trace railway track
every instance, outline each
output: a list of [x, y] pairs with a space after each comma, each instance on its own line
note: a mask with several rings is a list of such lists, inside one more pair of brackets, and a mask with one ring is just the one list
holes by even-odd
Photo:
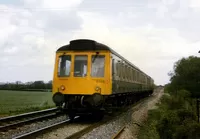
[[11, 116], [3, 118], [0, 119], [0, 132], [4, 131], [9, 130], [9, 128], [13, 129], [13, 128], [21, 126], [25, 124], [27, 124], [31, 122], [36, 122], [34, 121], [40, 120], [54, 116], [56, 116], [58, 111], [58, 109], [56, 108], [52, 108], [50, 109], [49, 109], [38, 111], [27, 113], [22, 114], [14, 116]]
[[59, 109], [55, 108], [50, 108], [52, 109], [49, 109], [38, 111], [26, 113], [18, 115], [6, 117], [0, 119], [0, 137], [1, 139], [3, 135], [8, 134], [12, 131], [15, 130], [17, 130], [22, 127], [33, 123], [43, 121], [41, 120], [46, 120], [50, 119], [55, 118], [62, 115], [63, 114], [59, 113]]
[[[25, 133], [14, 137], [11, 139], [25, 139], [29, 138], [30, 139], [38, 137], [40, 138], [40, 135], [42, 135], [56, 129], [61, 128], [65, 126], [69, 126], [69, 128], [71, 124], [74, 124], [72, 123], [71, 123], [70, 119], [66, 119], [66, 120], [60, 122], [47, 126], [40, 128], [31, 132]], [[94, 123], [93, 123], [90, 125], [82, 129], [77, 131], [75, 133], [69, 134], [71, 135], [64, 137], [67, 139], [75, 139], [79, 138], [85, 134], [90, 132], [91, 131], [95, 128], [104, 124], [108, 123], [112, 118], [110, 116], [110, 118]], [[80, 116], [76, 116], [74, 120], [76, 121], [77, 119], [77, 121], [82, 118], [78, 117]], [[80, 122], [79, 126], [80, 126], [83, 124]]]
[[82, 137], [83, 135], [88, 133], [97, 127], [98, 127], [109, 122], [112, 118], [108, 118], [110, 119], [105, 119], [96, 123], [94, 123], [87, 127], [74, 133], [67, 137], [65, 138], [68, 139], [76, 139]]
[[1, 127], [2, 123], [9, 122], [11, 122], [19, 120], [24, 118], [31, 117], [39, 115], [48, 113], [57, 112], [58, 110], [58, 108], [51, 108], [49, 109], [48, 109], [37, 111], [26, 113], [21, 114], [17, 115], [11, 116], [0, 118], [0, 125]]
[[[0, 120], [0, 138], [4, 138], [21, 139], [25, 139], [30, 138], [28, 139], [34, 138], [48, 132], [58, 128], [60, 128], [63, 126], [70, 125], [71, 123], [70, 119], [68, 118], [59, 122], [56, 122], [53, 124], [45, 126], [42, 126], [37, 129], [30, 131], [26, 131], [22, 133], [18, 132], [18, 134], [12, 135], [12, 133], [10, 134], [9, 132], [14, 130], [18, 130], [21, 131], [18, 129], [24, 126], [42, 121], [48, 122], [48, 119], [56, 118], [56, 117], [64, 114], [58, 114], [58, 109], [54, 108], [51, 109], [23, 114], [19, 115], [2, 118]], [[74, 138], [79, 137], [85, 133], [89, 132], [90, 131], [94, 128], [100, 125], [100, 122], [93, 124], [90, 126], [73, 134], [66, 138]], [[76, 116], [74, 120], [78, 120], [79, 116]], [[1, 136], [5, 134], [6, 132], [8, 136]]]
[[[38, 129], [30, 131], [26, 131], [26, 132], [13, 135], [10, 133], [9, 132], [14, 130], [18, 130], [21, 131], [18, 129], [29, 124], [31, 124], [39, 122], [43, 120], [47, 120], [46, 122], [48, 122], [48, 118], [49, 119], [55, 118], [62, 114], [58, 114], [58, 109], [54, 108], [50, 109], [41, 111], [32, 112], [19, 115], [2, 118], [0, 120], [0, 138], [8, 138], [17, 139], [34, 138], [45, 133], [61, 127], [63, 126], [70, 125], [71, 121], [68, 118], [59, 122], [57, 122], [53, 124], [41, 127], [38, 128]], [[98, 122], [90, 125], [82, 130], [76, 132], [68, 137], [66, 138], [74, 139], [72, 138], [80, 137], [84, 134], [90, 131], [96, 127], [100, 126], [101, 124], [105, 123], [104, 119], [103, 122]], [[76, 116], [74, 120], [77, 120], [79, 117], [80, 116]], [[8, 136], [1, 136], [5, 134], [6, 132]]]
[[[84, 129], [78, 130], [75, 132], [71, 134], [64, 137], [64, 138], [69, 139], [75, 139], [80, 138], [89, 133], [94, 129], [103, 125], [106, 125], [113, 121], [114, 121], [118, 118], [123, 115], [128, 111], [130, 107], [124, 107], [124, 108], [120, 110], [118, 109], [114, 109], [116, 110], [113, 114], [107, 115], [100, 121], [98, 121], [91, 123], [92, 124], [88, 126], [83, 128]], [[123, 131], [125, 127], [123, 127], [112, 136], [113, 139], [117, 139]], [[78, 121], [79, 125], [79, 126], [83, 126], [80, 121], [79, 123]], [[71, 124], [67, 124], [68, 128], [70, 128]], [[134, 104], [135, 105], [142, 101], [142, 100], [139, 101]], [[41, 133], [40, 131], [38, 135], [42, 135], [42, 131]], [[66, 121], [65, 124], [69, 122], [70, 121]], [[64, 131], [68, 131], [66, 128]], [[81, 119], [80, 117], [79, 119]], [[53, 126], [52, 128], [54, 128]]]
[[[29, 139], [37, 137], [37, 136], [43, 134], [41, 133], [45, 133], [49, 131], [50, 130], [52, 130], [60, 127], [70, 123], [70, 119], [66, 119], [66, 120], [56, 123], [52, 125], [47, 126], [33, 131], [31, 132], [25, 133], [18, 136], [13, 137], [13, 139], [25, 139], [29, 138]], [[74, 118], [76, 119], [80, 117], [78, 117], [78, 116]]]
[[[42, 127], [38, 129], [31, 132], [25, 133], [17, 136], [11, 137], [14, 139], [25, 139], [29, 138], [30, 139], [35, 138], [39, 136], [49, 132], [56, 129], [61, 128], [67, 125], [68, 126], [72, 125], [71, 124], [71, 121], [68, 119], [65, 120], [48, 126]], [[106, 124], [113, 120], [113, 118], [114, 117], [110, 116], [106, 118], [101, 121], [95, 122], [90, 125], [89, 125], [86, 127], [70, 135], [65, 137], [67, 139], [76, 139], [82, 137], [83, 135], [88, 133], [97, 127], [102, 126], [100, 125]], [[81, 119], [78, 115], [74, 120], [78, 120]], [[80, 121], [80, 123], [79, 127], [80, 126], [82, 125]]]

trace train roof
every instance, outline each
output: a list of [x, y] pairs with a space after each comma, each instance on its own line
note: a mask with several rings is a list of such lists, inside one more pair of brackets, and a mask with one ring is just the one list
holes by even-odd
[[70, 44], [66, 45], [63, 46], [58, 49], [57, 52], [60, 51], [73, 50], [77, 51], [76, 50], [84, 51], [91, 50], [109, 50], [111, 49], [107, 46], [101, 43], [99, 43], [93, 40], [85, 39], [77, 39], [79, 40], [74, 40], [70, 41]]
[[102, 50], [107, 50], [114, 54], [123, 60], [127, 62], [127, 63], [135, 68], [147, 76], [151, 78], [151, 77], [146, 74], [142, 71], [136, 66], [127, 60], [123, 57], [108, 46], [104, 44], [97, 42], [93, 40], [87, 39], [76, 39], [78, 40], [74, 40], [70, 41], [70, 43], [66, 45], [62, 46], [59, 48], [58, 48], [56, 52], [67, 51], [67, 50], [70, 51], [86, 51], [91, 50], [95, 51]]

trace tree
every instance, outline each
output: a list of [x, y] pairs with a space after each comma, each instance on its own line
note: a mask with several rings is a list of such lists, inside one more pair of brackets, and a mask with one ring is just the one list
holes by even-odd
[[171, 79], [170, 77], [171, 85], [171, 89], [176, 90], [186, 89], [187, 90], [191, 92], [193, 97], [200, 97], [200, 58], [192, 56], [191, 56], [187, 58], [183, 58], [175, 63], [174, 67], [174, 71], [170, 73]]
[[35, 81], [33, 84], [34, 88], [37, 89], [44, 89], [45, 87], [45, 85], [43, 81]]
[[49, 90], [52, 89], [52, 80], [51, 80], [46, 83], [43, 81], [38, 81], [22, 83], [21, 81], [17, 81], [13, 83], [0, 83], [0, 90], [20, 90], [24, 91], [28, 90], [31, 91], [29, 90], [39, 91], [49, 89]]
[[51, 89], [52, 89], [52, 80], [51, 80], [47, 83], [46, 84], [46, 88]]

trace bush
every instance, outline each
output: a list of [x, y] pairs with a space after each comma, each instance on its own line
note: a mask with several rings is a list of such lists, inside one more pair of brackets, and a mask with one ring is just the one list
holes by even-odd
[[[156, 128], [161, 139], [170, 139], [175, 138], [173, 139], [178, 139], [180, 136], [184, 138], [187, 137], [187, 139], [191, 136], [191, 133], [195, 135], [196, 133], [192, 131], [191, 131], [190, 127], [191, 128], [190, 124], [192, 123], [196, 123], [195, 118], [196, 120], [196, 118], [195, 114], [191, 111], [185, 110], [186, 109], [181, 109], [179, 110], [168, 110], [167, 113], [165, 113], [159, 121], [157, 125], [156, 124]], [[200, 130], [198, 131], [199, 133], [200, 131]], [[199, 128], [194, 128], [197, 129]]]
[[200, 139], [200, 124], [196, 122], [197, 117], [196, 113], [195, 100], [190, 97], [191, 95], [188, 91], [184, 90], [180, 90], [175, 93], [171, 93], [170, 95], [165, 95], [161, 98], [161, 102], [158, 106], [158, 109], [150, 110], [148, 113], [148, 117], [149, 117], [147, 121], [140, 131], [139, 135], [139, 139], [147, 138], [151, 138], [172, 139]]
[[161, 139], [171, 139], [176, 128], [175, 124], [176, 126], [179, 122], [179, 120], [176, 112], [174, 111], [169, 111], [168, 113], [164, 113], [166, 114], [161, 117], [163, 118], [161, 118], [156, 126], [156, 128]]
[[182, 125], [178, 126], [175, 133], [174, 134], [173, 138], [176, 139], [199, 139], [200, 137], [200, 124], [196, 123], [198, 122], [192, 121], [187, 121], [185, 124], [187, 125]]

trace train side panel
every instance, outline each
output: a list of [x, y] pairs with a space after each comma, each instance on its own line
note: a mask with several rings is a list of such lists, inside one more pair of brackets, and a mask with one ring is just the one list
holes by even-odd
[[130, 92], [136, 93], [139, 92], [144, 92], [144, 91], [148, 92], [152, 90], [151, 85], [152, 82], [150, 77], [149, 77], [138, 69], [137, 68], [130, 65], [124, 60], [116, 55], [115, 54], [111, 54], [111, 64], [112, 82], [112, 90], [113, 94], [123, 93]]

